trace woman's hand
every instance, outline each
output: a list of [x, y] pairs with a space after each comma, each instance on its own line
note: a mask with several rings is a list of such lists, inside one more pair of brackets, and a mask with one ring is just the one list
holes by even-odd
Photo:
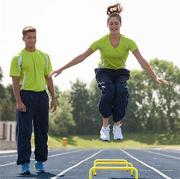
[[61, 74], [63, 70], [61, 69], [57, 69], [59, 70], [56, 70], [52, 72], [48, 75], [48, 77], [52, 77], [54, 75], [56, 77], [60, 74]]
[[161, 79], [157, 77], [157, 78], [153, 80], [159, 84], [163, 84], [168, 85], [170, 83], [168, 81]]

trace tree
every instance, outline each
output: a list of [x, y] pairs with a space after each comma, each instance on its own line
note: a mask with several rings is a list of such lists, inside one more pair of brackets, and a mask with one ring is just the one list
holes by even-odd
[[2, 111], [5, 101], [5, 90], [4, 86], [0, 83], [0, 100], [1, 98], [0, 103], [0, 120], [2, 120], [2, 116], [3, 112]]
[[[57, 100], [59, 105], [58, 106], [56, 111], [50, 114], [50, 119], [49, 123], [50, 123], [49, 131], [51, 135], [59, 136], [63, 136], [71, 134], [74, 132], [75, 123], [72, 116], [72, 111], [73, 109], [70, 102], [70, 94], [67, 92], [60, 93], [58, 90], [59, 97]], [[57, 91], [57, 88], [56, 89]]]
[[[161, 122], [161, 126], [166, 130], [173, 131], [177, 128], [180, 123], [180, 69], [171, 62], [164, 60], [153, 59], [152, 61], [151, 59], [151, 64], [155, 70], [158, 75], [159, 76], [168, 80], [170, 84], [166, 86], [162, 87], [156, 88], [156, 92], [155, 92], [157, 100], [155, 101], [156, 103], [156, 107], [159, 108], [158, 117]], [[153, 88], [157, 86], [157, 84], [152, 84]]]
[[3, 75], [1, 66], [0, 68], [0, 82], [2, 82]]
[[165, 86], [161, 86], [157, 84], [147, 75], [145, 71], [131, 71], [131, 79], [129, 82], [129, 89], [130, 97], [126, 119], [127, 117], [126, 124], [126, 129], [132, 131], [141, 131], [145, 130], [158, 131], [175, 131], [178, 127], [180, 123], [180, 110], [179, 112], [180, 106], [180, 70], [170, 62], [164, 60], [154, 59], [150, 61], [150, 63], [156, 72], [158, 76], [169, 81], [170, 81], [170, 85]]
[[85, 134], [89, 133], [88, 128], [89, 130], [89, 124], [88, 122], [90, 118], [88, 115], [90, 110], [91, 110], [89, 104], [89, 95], [87, 87], [86, 89], [86, 84], [78, 79], [77, 79], [75, 83], [72, 83], [70, 94], [71, 94], [71, 103], [73, 108], [73, 112], [72, 112], [74, 120], [75, 120], [76, 126], [76, 133], [79, 134]]
[[124, 127], [126, 129], [124, 130], [132, 131], [136, 131], [143, 130], [146, 128], [146, 124], [148, 115], [148, 111], [150, 108], [150, 106], [148, 104], [148, 98], [147, 94], [148, 90], [147, 86], [146, 75], [144, 71], [141, 71], [135, 70], [131, 72], [131, 77], [129, 81], [128, 80], [129, 94], [129, 100], [124, 122], [126, 123]]
[[89, 118], [88, 123], [89, 124], [88, 127], [91, 134], [95, 134], [99, 133], [100, 128], [102, 125], [102, 117], [99, 111], [99, 107], [98, 106], [101, 94], [100, 90], [98, 88], [95, 80], [94, 79], [91, 83], [88, 92], [89, 90], [89, 109], [88, 114]]
[[1, 118], [2, 121], [15, 121], [16, 119], [16, 104], [13, 92], [12, 85], [8, 85], [5, 89], [4, 87], [4, 97], [2, 99], [3, 103], [1, 111], [2, 111]]

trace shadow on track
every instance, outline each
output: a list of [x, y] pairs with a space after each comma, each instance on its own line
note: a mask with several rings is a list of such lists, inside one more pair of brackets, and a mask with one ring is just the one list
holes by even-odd
[[50, 179], [50, 178], [55, 176], [55, 175], [48, 172], [46, 172], [42, 173], [30, 174], [21, 175], [16, 176], [18, 177], [23, 178], [41, 178]]

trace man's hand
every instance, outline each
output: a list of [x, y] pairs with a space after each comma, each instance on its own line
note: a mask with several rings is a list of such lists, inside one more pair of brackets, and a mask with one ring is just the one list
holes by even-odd
[[17, 110], [21, 112], [26, 112], [26, 107], [22, 101], [18, 102], [17, 101], [16, 106]]
[[57, 102], [55, 98], [52, 98], [51, 101], [50, 108], [53, 113], [57, 108]]

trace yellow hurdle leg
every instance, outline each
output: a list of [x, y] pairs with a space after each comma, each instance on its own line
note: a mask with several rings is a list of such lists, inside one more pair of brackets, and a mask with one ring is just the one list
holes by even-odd
[[93, 179], [93, 175], [94, 167], [92, 167], [89, 171], [89, 179]]
[[139, 174], [137, 168], [134, 168], [135, 178], [136, 179], [140, 178], [139, 177]]
[[[132, 163], [128, 162], [128, 167], [134, 167]], [[133, 170], [130, 170], [130, 175], [133, 176], [134, 176], [134, 174]]]

